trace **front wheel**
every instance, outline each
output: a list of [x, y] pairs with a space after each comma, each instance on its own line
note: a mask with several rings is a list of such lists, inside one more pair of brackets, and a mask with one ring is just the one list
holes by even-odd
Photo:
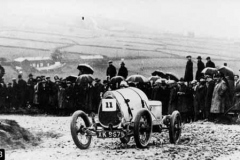
[[90, 127], [90, 122], [85, 112], [81, 111], [77, 111], [73, 114], [70, 127], [71, 131], [71, 134], [74, 142], [78, 148], [83, 149], [87, 149], [89, 146], [91, 142], [92, 137], [91, 135], [87, 135], [86, 131], [87, 127]]
[[182, 126], [182, 122], [180, 113], [178, 111], [174, 111], [171, 116], [170, 119], [169, 133], [170, 143], [176, 144], [179, 140], [181, 135]]
[[138, 148], [143, 148], [147, 147], [148, 144], [151, 137], [152, 129], [152, 119], [150, 114], [149, 111], [145, 110], [140, 110], [137, 114], [135, 119], [134, 122], [134, 139]]

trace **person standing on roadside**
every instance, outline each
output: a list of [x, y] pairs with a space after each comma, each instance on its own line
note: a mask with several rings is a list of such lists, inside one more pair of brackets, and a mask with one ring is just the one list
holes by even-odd
[[212, 58], [208, 57], [205, 59], [207, 60], [206, 67], [215, 68], [215, 63], [211, 61], [211, 59]]
[[118, 73], [118, 76], [121, 76], [125, 78], [126, 79], [128, 75], [128, 71], [126, 67], [125, 68], [125, 64], [122, 60], [121, 64], [121, 68], [120, 66]]
[[193, 79], [193, 63], [191, 59], [191, 57], [189, 54], [186, 58], [188, 59], [186, 66], [184, 78], [184, 81], [188, 82], [188, 83], [192, 81]]
[[197, 70], [195, 79], [198, 81], [201, 80], [199, 79], [203, 77], [203, 73], [201, 73], [202, 71], [205, 67], [204, 62], [203, 64], [201, 56], [198, 56], [197, 59], [198, 60], [197, 65]]
[[18, 84], [19, 94], [19, 98], [20, 104], [19, 102], [20, 107], [24, 108], [26, 105], [26, 93], [27, 83], [26, 81], [22, 79], [22, 75], [20, 73], [18, 76]]
[[115, 76], [116, 76], [116, 67], [114, 66], [112, 61], [111, 60], [107, 63], [109, 63], [109, 65], [106, 72], [106, 76], [109, 76], [110, 78], [110, 79]]

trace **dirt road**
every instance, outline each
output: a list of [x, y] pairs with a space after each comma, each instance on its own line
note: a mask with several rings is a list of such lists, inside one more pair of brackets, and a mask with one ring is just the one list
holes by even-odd
[[77, 159], [86, 160], [95, 159], [100, 160], [111, 159], [162, 159], [200, 159], [198, 160], [207, 159], [240, 159], [240, 125], [227, 125], [215, 124], [208, 122], [197, 122], [189, 124], [185, 124], [183, 130], [181, 140], [178, 145], [173, 145], [169, 143], [168, 132], [164, 132], [160, 134], [154, 134], [151, 140], [149, 147], [145, 149], [140, 149], [136, 148], [133, 138], [127, 146], [122, 145], [119, 139], [97, 139], [95, 136], [92, 140], [92, 143], [89, 149], [85, 150], [81, 150], [76, 147], [72, 140], [70, 132], [70, 121], [71, 117], [61, 117], [39, 116], [30, 116], [8, 115], [0, 115], [0, 119], [9, 119], [16, 120], [19, 124], [21, 126], [27, 129], [40, 138], [41, 138], [41, 143], [37, 146], [28, 147], [24, 149], [10, 150], [6, 150], [6, 160], [67, 160]]

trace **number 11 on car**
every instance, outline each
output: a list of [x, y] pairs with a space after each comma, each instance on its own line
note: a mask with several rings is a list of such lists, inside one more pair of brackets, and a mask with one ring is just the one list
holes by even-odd
[[116, 99], [102, 99], [102, 111], [111, 112], [112, 111], [116, 111]]

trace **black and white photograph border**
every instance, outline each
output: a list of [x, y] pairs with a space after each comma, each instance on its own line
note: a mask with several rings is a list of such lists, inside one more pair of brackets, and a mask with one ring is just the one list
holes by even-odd
[[72, 160], [77, 159], [86, 160], [131, 159], [202, 160], [240, 160], [240, 77], [240, 21], [238, 21], [240, 13], [240, 1], [236, 0], [120, 0], [9, 0], [0, 2], [0, 159], [13, 160], [23, 159], [28, 160]]

